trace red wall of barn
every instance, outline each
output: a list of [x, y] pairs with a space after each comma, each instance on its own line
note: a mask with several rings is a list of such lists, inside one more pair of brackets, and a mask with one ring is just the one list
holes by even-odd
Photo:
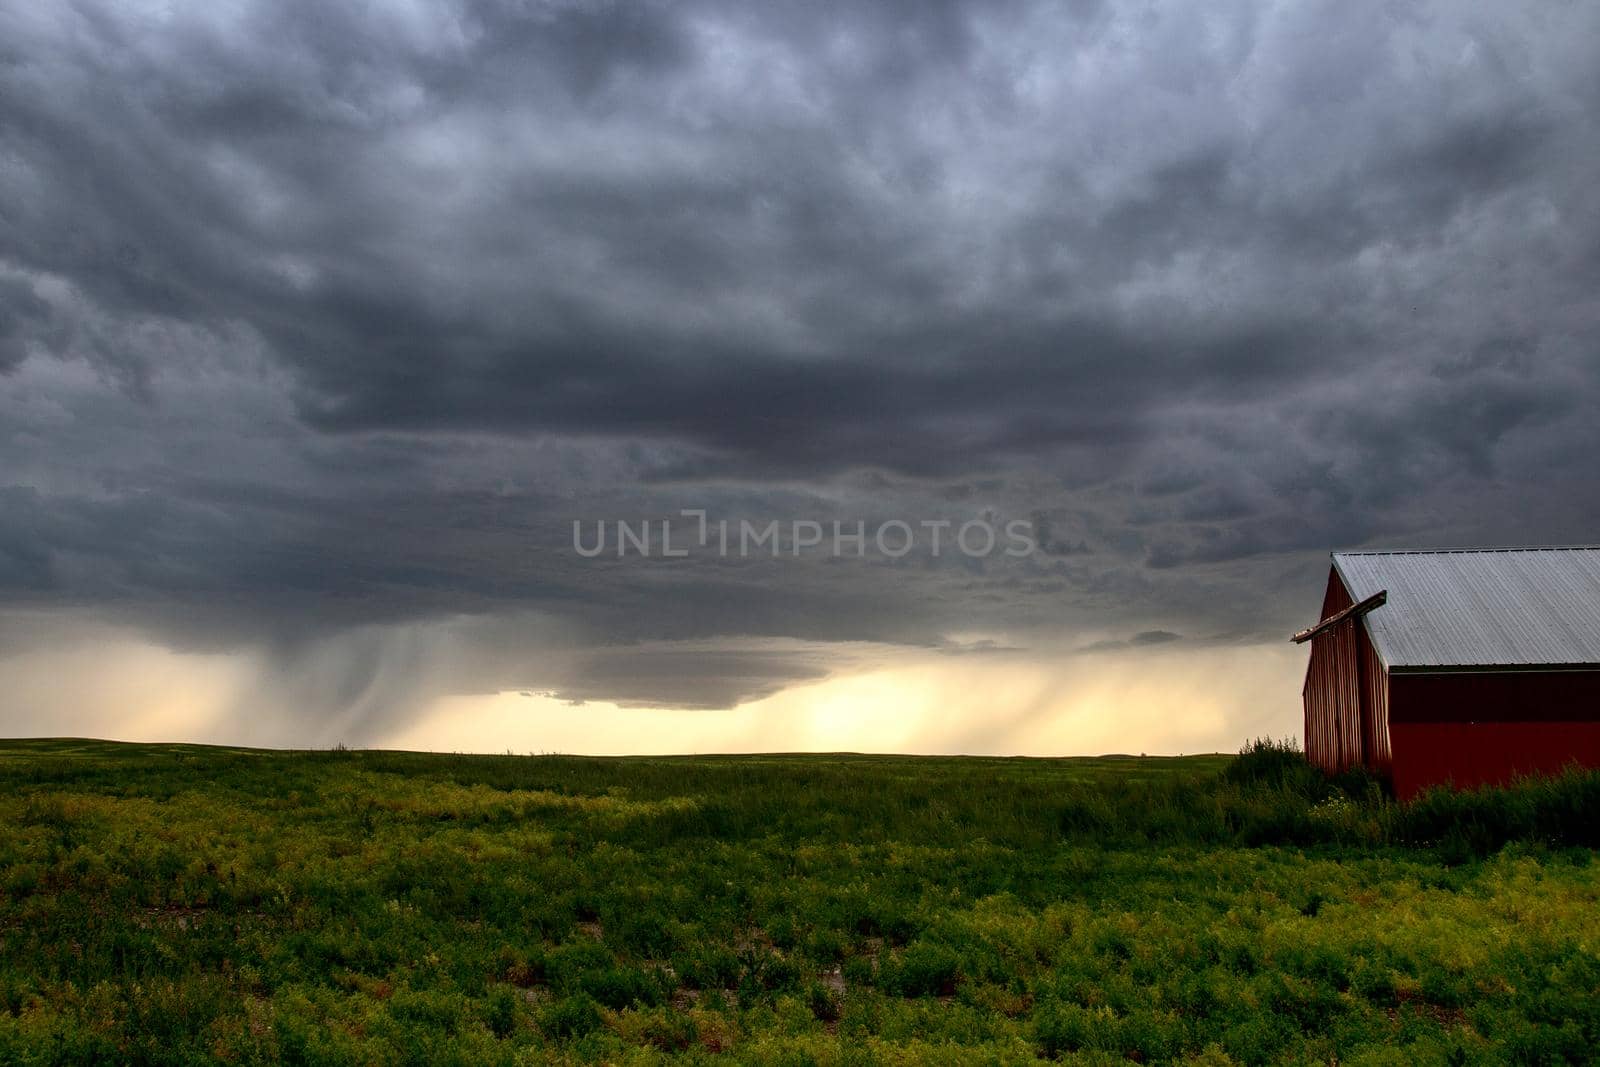
[[1505, 671], [1393, 675], [1390, 679], [1390, 730], [1394, 749], [1393, 776], [1397, 796], [1406, 800], [1428, 786], [1447, 783], [1460, 787], [1506, 783], [1516, 776], [1558, 772], [1570, 763], [1600, 768], [1600, 671]]
[[[1361, 764], [1377, 771], [1387, 771], [1392, 756], [1388, 720], [1388, 676], [1359, 619], [1349, 619], [1314, 637], [1303, 692], [1305, 715], [1305, 749], [1309, 760], [1331, 774]], [[1351, 605], [1352, 598], [1331, 567], [1320, 619], [1325, 619]]]

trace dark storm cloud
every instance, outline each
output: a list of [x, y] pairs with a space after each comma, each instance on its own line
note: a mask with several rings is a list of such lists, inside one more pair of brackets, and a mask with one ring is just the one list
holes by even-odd
[[[1600, 263], [1595, 13], [1585, 8], [1077, 7], [1027, 3], [251, 5], [170, 9], [82, 2], [18, 7], [0, 15], [0, 495], [0, 588], [10, 603], [100, 608], [184, 644], [269, 643], [287, 664], [311, 637], [411, 619], [538, 614], [563, 621], [572, 647], [753, 637], [885, 641], [938, 647], [956, 631], [1274, 632], [1305, 614], [1327, 548], [1364, 543], [1593, 540]], [[641, 566], [583, 561], [567, 550], [572, 518], [663, 517], [684, 506], [769, 517], [1034, 517], [1041, 554], [1008, 566], [941, 560]], [[717, 704], [811, 675], [813, 662], [703, 655], [623, 676], [600, 651], [524, 683], [587, 695]], [[679, 681], [699, 663], [701, 699]]]

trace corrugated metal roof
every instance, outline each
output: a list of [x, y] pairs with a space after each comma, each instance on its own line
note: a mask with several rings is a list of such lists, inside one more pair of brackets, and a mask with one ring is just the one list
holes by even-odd
[[1365, 625], [1380, 656], [1389, 668], [1562, 665], [1600, 666], [1600, 547], [1382, 552], [1335, 552], [1332, 561], [1351, 595], [1357, 602], [1381, 590], [1388, 590], [1388, 602], [1365, 616]]

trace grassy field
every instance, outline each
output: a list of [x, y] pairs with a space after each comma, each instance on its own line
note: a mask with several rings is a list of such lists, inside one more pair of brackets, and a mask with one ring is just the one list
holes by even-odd
[[1600, 868], [1593, 861], [1600, 793], [1595, 776], [1476, 798], [1437, 797], [1401, 810], [1360, 780], [1335, 790], [1284, 760], [1217, 757], [1032, 760], [803, 756], [608, 759], [347, 752], [287, 753], [70, 741], [6, 741], [0, 754], [0, 1063], [108, 1062], [388, 1063], [649, 1062], [672, 1057], [757, 1063], [1031, 1063], [1044, 1056], [1089, 1062], [1587, 1063], [1600, 1045]]

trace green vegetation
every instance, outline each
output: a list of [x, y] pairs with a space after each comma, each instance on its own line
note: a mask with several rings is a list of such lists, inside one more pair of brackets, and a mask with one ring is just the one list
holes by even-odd
[[1586, 1063], [1600, 1038], [1600, 777], [1590, 774], [1473, 795], [1436, 794], [1402, 809], [1366, 779], [1327, 783], [1284, 745], [1257, 744], [1239, 758], [1030, 760], [799, 756], [609, 759], [349, 752], [277, 753], [195, 747], [0, 741], [0, 1064], [70, 1062], [420, 1063], [652, 1062], [673, 1057], [753, 1063], [1034, 1063], [1041, 1055], [1085, 1062]]

